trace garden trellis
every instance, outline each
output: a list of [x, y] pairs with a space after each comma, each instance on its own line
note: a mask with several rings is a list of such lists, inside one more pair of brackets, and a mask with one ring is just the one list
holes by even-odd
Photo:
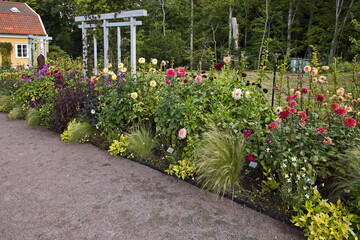
[[[116, 13], [109, 13], [97, 15], [81, 16], [74, 17], [76, 22], [82, 22], [79, 26], [82, 30], [83, 52], [84, 74], [87, 75], [88, 65], [87, 35], [87, 29], [95, 29], [97, 25], [86, 23], [92, 21], [102, 21], [102, 25], [99, 25], [103, 28], [104, 52], [104, 67], [108, 66], [109, 61], [108, 57], [109, 45], [108, 34], [109, 36], [109, 27], [117, 27], [117, 60], [119, 65], [121, 62], [121, 31], [120, 27], [130, 26], [130, 49], [131, 55], [130, 60], [131, 68], [131, 72], [134, 73], [136, 72], [136, 25], [142, 25], [142, 21], [136, 21], [136, 17], [147, 16], [147, 11], [142, 9], [141, 10], [123, 11]], [[97, 74], [97, 40], [94, 34], [94, 74]], [[108, 22], [112, 19], [129, 18], [129, 21], [123, 22]]]

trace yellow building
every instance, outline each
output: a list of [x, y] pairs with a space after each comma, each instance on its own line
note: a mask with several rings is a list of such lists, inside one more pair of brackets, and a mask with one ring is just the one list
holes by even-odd
[[40, 16], [31, 8], [25, 3], [5, 1], [0, 1], [0, 43], [11, 43], [12, 49], [10, 56], [0, 56], [0, 66], [2, 66], [5, 61], [9, 61], [11, 66], [27, 65], [36, 65], [36, 59], [41, 53], [46, 58], [48, 47], [48, 42], [53, 38], [48, 37]]

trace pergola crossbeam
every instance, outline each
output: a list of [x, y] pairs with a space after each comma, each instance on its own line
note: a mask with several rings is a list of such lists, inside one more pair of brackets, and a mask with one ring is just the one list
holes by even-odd
[[79, 16], [75, 17], [75, 21], [78, 22], [96, 20], [108, 20], [112, 19], [125, 18], [138, 17], [147, 16], [147, 11], [142, 9], [140, 10], [124, 11], [116, 13], [110, 13], [95, 15], [83, 16]]

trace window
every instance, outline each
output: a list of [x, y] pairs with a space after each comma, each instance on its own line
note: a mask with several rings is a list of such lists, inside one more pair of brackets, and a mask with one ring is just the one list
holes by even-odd
[[16, 13], [20, 13], [20, 12], [16, 7], [12, 7], [10, 10], [11, 12]]
[[16, 58], [28, 58], [28, 45], [26, 44], [16, 44]]

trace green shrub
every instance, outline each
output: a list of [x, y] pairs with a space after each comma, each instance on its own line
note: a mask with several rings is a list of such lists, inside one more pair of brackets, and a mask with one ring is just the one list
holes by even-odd
[[156, 146], [156, 142], [153, 137], [149, 129], [147, 129], [142, 127], [138, 130], [134, 131], [128, 136], [129, 142], [129, 149], [131, 153], [133, 153], [134, 157], [144, 160], [148, 159], [151, 157], [153, 150]]
[[9, 112], [14, 108], [15, 104], [13, 99], [12, 96], [0, 96], [0, 111], [3, 112]]
[[203, 139], [197, 152], [197, 157], [194, 162], [197, 176], [196, 179], [202, 183], [204, 187], [209, 189], [219, 194], [221, 193], [224, 195], [225, 193], [232, 192], [236, 189], [241, 189], [240, 183], [241, 175], [241, 171], [243, 168], [245, 160], [244, 145], [244, 140], [242, 136], [238, 139], [233, 135], [228, 132], [220, 130], [214, 127], [204, 134]]
[[178, 161], [178, 164], [170, 164], [169, 168], [166, 170], [164, 171], [168, 173], [168, 174], [177, 176], [179, 178], [183, 179], [188, 178], [192, 178], [195, 170], [194, 164], [188, 159], [185, 159], [183, 160]]
[[129, 146], [129, 141], [127, 137], [123, 135], [121, 135], [119, 139], [120, 140], [113, 140], [113, 141], [109, 148], [108, 152], [109, 152], [111, 156], [118, 156], [118, 155], [122, 156], [126, 156], [127, 147]]

